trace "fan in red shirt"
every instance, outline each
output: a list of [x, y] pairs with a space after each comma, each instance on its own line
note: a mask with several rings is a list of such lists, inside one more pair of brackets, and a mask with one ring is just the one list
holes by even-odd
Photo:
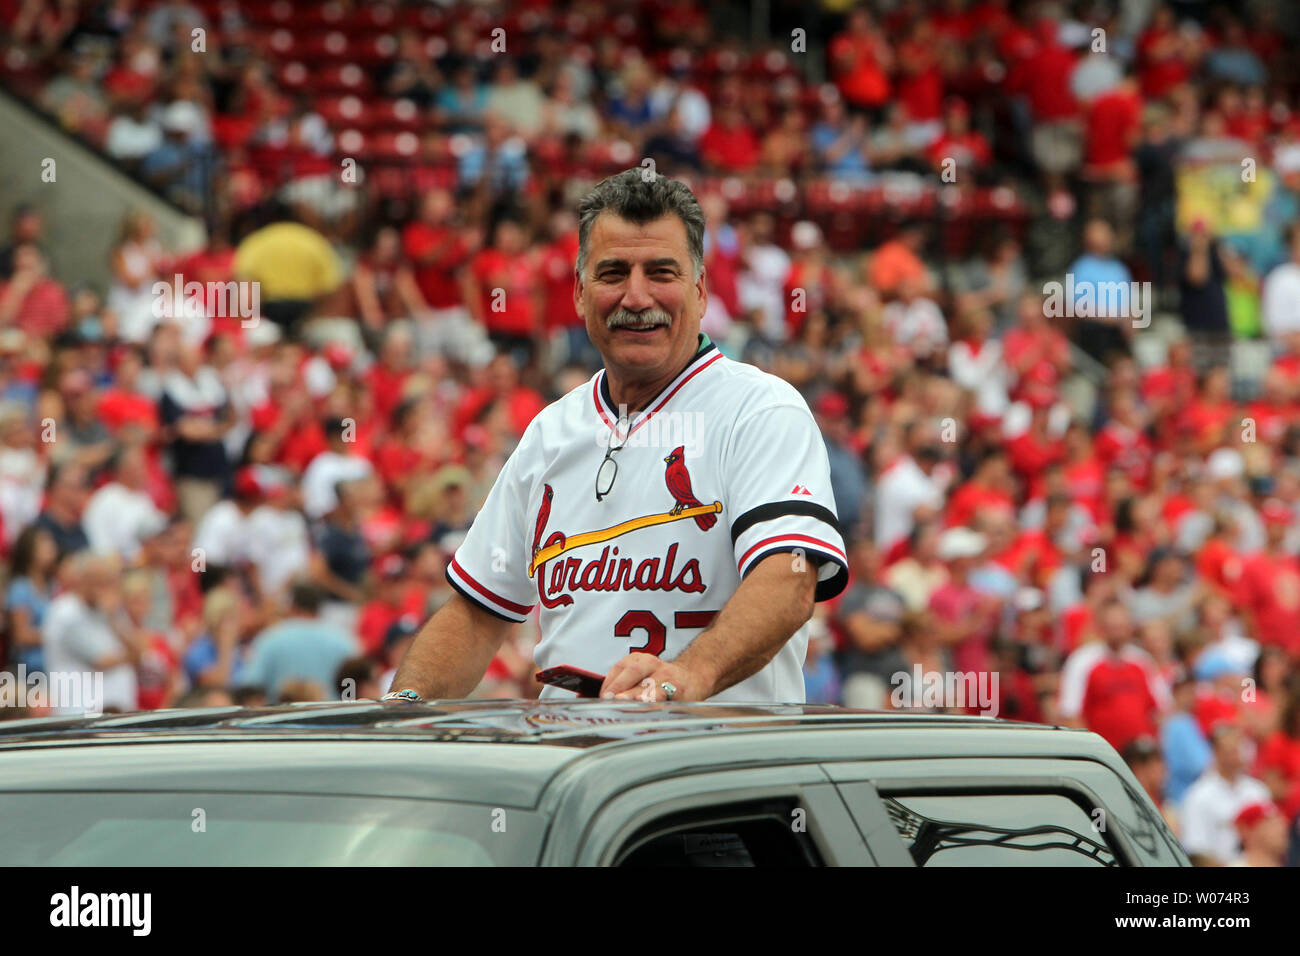
[[[1273, 365], [1265, 375], [1259, 396], [1247, 406], [1246, 418], [1254, 424], [1254, 439], [1263, 444], [1274, 445], [1282, 439], [1288, 427], [1300, 420], [1300, 409], [1290, 396], [1288, 384], [1281, 370]], [[1248, 423], [1243, 418], [1243, 427]]]
[[940, 8], [930, 13], [928, 18], [934, 23], [935, 31], [942, 39], [961, 44], [970, 40], [977, 26], [975, 11], [967, 9], [969, 0], [945, 0], [940, 4], [935, 4]]
[[1118, 577], [1104, 570], [1092, 570], [1088, 568], [1083, 575], [1083, 600], [1067, 608], [1062, 615], [1062, 650], [1067, 654], [1073, 653], [1078, 647], [1094, 638], [1101, 608], [1118, 593]]
[[454, 202], [451, 193], [444, 189], [434, 189], [425, 194], [420, 206], [419, 218], [406, 226], [402, 237], [404, 250], [414, 269], [415, 283], [429, 309], [439, 310], [463, 305], [459, 274], [476, 250], [475, 235], [471, 230], [460, 230], [451, 224]]
[[1002, 607], [1000, 600], [989, 594], [977, 590], [969, 582], [969, 574], [978, 559], [987, 549], [987, 538], [966, 528], [950, 528], [939, 537], [938, 555], [948, 566], [948, 579], [931, 592], [928, 604], [933, 627], [940, 640], [949, 647], [953, 668], [958, 671], [975, 672], [988, 670], [991, 662], [990, 649]]
[[[1300, 332], [1290, 332], [1281, 337], [1281, 351], [1274, 360], [1271, 368], [1278, 371], [1286, 385], [1289, 393], [1294, 397], [1300, 396]], [[1300, 138], [1300, 130], [1296, 130], [1296, 136]]]
[[328, 445], [314, 405], [295, 370], [284, 362], [273, 369], [266, 401], [250, 410], [250, 421], [254, 430], [265, 437], [272, 449], [272, 461], [300, 474], [317, 454], [327, 449]]
[[1013, 20], [1008, 8], [1010, 0], [980, 0], [972, 6], [967, 16], [968, 21], [975, 32], [988, 38], [997, 39], [1013, 26]]
[[538, 252], [532, 248], [522, 223], [506, 216], [497, 222], [492, 245], [476, 254], [470, 265], [466, 296], [471, 313], [499, 346], [531, 348], [535, 337], [540, 330], [544, 293]]
[[386, 333], [376, 361], [367, 371], [364, 377], [365, 387], [373, 398], [375, 414], [384, 423], [391, 421], [393, 411], [403, 399], [403, 390], [412, 373], [413, 341], [411, 333], [403, 326], [391, 326]]
[[210, 282], [224, 283], [233, 280], [234, 274], [235, 248], [230, 244], [228, 229], [219, 225], [211, 232], [208, 245], [204, 248], [183, 257], [176, 262], [175, 269], [182, 277], [183, 284], [195, 281], [205, 285]]
[[146, 364], [144, 352], [139, 346], [123, 346], [118, 355], [113, 372], [114, 384], [101, 393], [96, 406], [96, 414], [109, 430], [115, 433], [128, 424], [139, 425], [151, 437], [159, 426], [157, 402], [137, 389], [139, 376]]
[[571, 211], [564, 209], [556, 212], [551, 218], [551, 241], [544, 246], [541, 252], [539, 267], [545, 288], [544, 320], [547, 331], [563, 328], [579, 328], [585, 330], [585, 321], [573, 305], [574, 264], [577, 259], [579, 241], [575, 217]]
[[902, 103], [909, 121], [914, 124], [935, 122], [941, 119], [944, 84], [939, 65], [938, 49], [933, 22], [926, 18], [920, 18], [913, 24], [910, 35], [898, 48], [897, 99]]
[[1262, 551], [1246, 560], [1242, 572], [1240, 593], [1253, 628], [1254, 638], [1262, 644], [1281, 646], [1294, 655], [1300, 654], [1300, 559], [1285, 549], [1284, 539], [1295, 518], [1293, 510], [1279, 499], [1270, 499], [1260, 508], [1267, 535], [1267, 545]]
[[1256, 101], [1249, 105], [1239, 89], [1229, 86], [1220, 90], [1215, 102], [1215, 107], [1223, 119], [1225, 129], [1229, 136], [1244, 140], [1249, 143], [1262, 142], [1270, 131], [1270, 121], [1263, 103]]
[[1263, 742], [1257, 755], [1255, 776], [1267, 785], [1289, 819], [1295, 819], [1300, 812], [1300, 697], [1291, 696], [1281, 716], [1280, 727], [1272, 732]]
[[1180, 34], [1173, 12], [1169, 6], [1162, 4], [1156, 7], [1151, 23], [1138, 37], [1137, 49], [1142, 91], [1148, 99], [1159, 99], [1187, 80], [1192, 70], [1185, 53], [1186, 42]]
[[1195, 397], [1184, 409], [1178, 417], [1177, 427], [1186, 433], [1193, 443], [1193, 447], [1200, 455], [1208, 454], [1223, 443], [1226, 431], [1230, 425], [1239, 425], [1242, 417], [1236, 404], [1231, 400], [1229, 372], [1225, 366], [1208, 368], [1203, 375]]
[[1196, 394], [1197, 384], [1196, 372], [1191, 363], [1191, 345], [1185, 338], [1170, 345], [1166, 364], [1151, 367], [1143, 373], [1140, 388], [1141, 398], [1157, 420], [1168, 414], [1187, 407]]
[[[800, 338], [808, 315], [820, 311], [836, 293], [836, 275], [829, 265], [827, 251], [820, 228], [810, 221], [802, 221], [795, 224], [791, 232], [792, 262], [784, 287], [787, 310], [785, 318], [787, 341], [795, 341]], [[796, 290], [802, 290], [802, 296], [796, 295]]]
[[970, 479], [952, 494], [945, 510], [944, 517], [946, 527], [974, 525], [976, 516], [995, 510], [1015, 512], [1015, 501], [1013, 495], [1015, 483], [1005, 451], [998, 447], [985, 452]]
[[1125, 78], [1119, 85], [1097, 96], [1088, 106], [1085, 130], [1085, 175], [1106, 180], [1129, 180], [1135, 172], [1131, 159], [1131, 153], [1139, 138], [1142, 101], [1135, 79]]
[[887, 42], [876, 29], [871, 13], [864, 7], [854, 7], [849, 15], [846, 29], [832, 38], [828, 51], [835, 84], [848, 103], [864, 109], [878, 109], [886, 104], [891, 94], [889, 72], [893, 67], [893, 54]]
[[1112, 395], [1109, 410], [1109, 421], [1098, 433], [1094, 443], [1095, 454], [1105, 469], [1117, 468], [1126, 473], [1136, 488], [1145, 489], [1149, 479], [1154, 448], [1145, 431], [1145, 426], [1135, 396], [1128, 390], [1119, 390]]
[[[1037, 723], [1044, 719], [1038, 691], [1033, 675], [1026, 670], [1023, 661], [1025, 649], [1023, 644], [1011, 640], [999, 639], [993, 643], [993, 668], [1003, 677], [997, 682], [996, 717], [1007, 720], [1016, 720]], [[967, 707], [968, 713], [979, 714], [978, 708]]]
[[1245, 563], [1231, 542], [1236, 539], [1236, 527], [1225, 514], [1217, 517], [1211, 535], [1202, 545], [1195, 557], [1195, 563], [1199, 577], [1221, 594], [1236, 603], [1240, 600], [1239, 593]]
[[546, 405], [545, 399], [534, 390], [520, 383], [518, 367], [509, 354], [498, 354], [486, 369], [484, 383], [466, 391], [453, 416], [452, 424], [453, 432], [459, 437], [494, 405], [500, 403], [504, 405], [511, 429], [516, 438], [522, 435], [529, 423]]
[[1132, 625], [1129, 613], [1121, 601], [1113, 598], [1099, 609], [1099, 627], [1106, 649], [1106, 654], [1093, 664], [1086, 677], [1081, 714], [1084, 726], [1101, 736], [1117, 750], [1121, 750], [1136, 737], [1157, 735], [1156, 721], [1161, 705], [1153, 688], [1154, 676], [1149, 670], [1124, 652], [1132, 643]]
[[397, 503], [404, 504], [409, 487], [412, 483], [434, 473], [444, 464], [448, 464], [452, 445], [447, 426], [442, 417], [431, 413], [431, 405], [423, 399], [412, 398], [406, 400], [394, 410], [392, 431], [376, 446], [373, 456], [374, 463], [387, 488], [391, 490]]
[[408, 565], [400, 554], [387, 554], [377, 562], [377, 595], [362, 606], [358, 619], [357, 632], [365, 655], [378, 659], [382, 654], [385, 636], [392, 625], [405, 615], [412, 615], [421, 620], [425, 617], [424, 599], [419, 589], [410, 582], [407, 575]]
[[699, 154], [707, 166], [718, 173], [739, 173], [752, 170], [758, 162], [761, 150], [759, 139], [738, 106], [733, 104], [721, 107], [715, 120], [702, 135], [698, 142]]
[[368, 335], [378, 337], [389, 323], [403, 317], [416, 314], [423, 308], [422, 297], [409, 264], [405, 260], [399, 233], [393, 226], [383, 226], [376, 231], [367, 249], [359, 256], [350, 283], [353, 314], [359, 317], [363, 328]]
[[745, 269], [743, 241], [738, 231], [729, 225], [729, 206], [724, 196], [715, 192], [701, 197], [700, 202], [707, 224], [704, 241], [705, 267], [709, 278], [709, 294], [711, 299], [715, 297], [725, 308], [728, 316], [739, 317], [744, 311], [739, 297], [738, 274]]
[[1047, 500], [1043, 527], [1023, 530], [1011, 546], [998, 558], [998, 562], [1010, 570], [1018, 577], [1036, 587], [1045, 588], [1054, 574], [1062, 565], [1065, 557], [1058, 542], [1064, 539], [1069, 520], [1072, 503], [1066, 496], [1054, 495]]
[[67, 325], [70, 314], [69, 299], [62, 285], [48, 276], [48, 265], [45, 255], [35, 243], [21, 243], [13, 251], [12, 274], [8, 280], [0, 282], [0, 327], [11, 326], [22, 328], [29, 336], [50, 339]]
[[1045, 17], [1036, 22], [1034, 29], [1035, 47], [1032, 53], [1013, 66], [1006, 83], [1008, 93], [1025, 95], [1035, 124], [1054, 123], [1075, 118], [1078, 112], [1078, 106], [1068, 84], [1077, 59], [1075, 52], [1060, 43], [1058, 36], [1059, 25], [1055, 20]]
[[1044, 485], [1044, 473], [1049, 465], [1062, 461], [1064, 457], [1064, 444], [1050, 433], [1050, 414], [1052, 403], [1048, 396], [1036, 397], [1032, 407], [1032, 415], [1029, 426], [1023, 433], [1007, 441], [1005, 446], [1015, 472], [1025, 483], [1028, 499], [1041, 497]]
[[1100, 523], [1102, 515], [1101, 505], [1104, 489], [1105, 469], [1094, 453], [1090, 434], [1083, 424], [1075, 422], [1068, 427], [1064, 436], [1065, 456], [1063, 464], [1063, 475], [1066, 491], [1069, 497], [1087, 510], [1094, 523]]
[[963, 100], [953, 97], [944, 103], [944, 129], [941, 135], [929, 148], [927, 155], [933, 165], [942, 172], [949, 160], [955, 161], [959, 181], [964, 181], [962, 174], [971, 174], [987, 166], [991, 160], [991, 151], [987, 140], [977, 131], [970, 129], [969, 108]]
[[1004, 361], [1012, 376], [1010, 395], [1014, 400], [1023, 400], [1026, 390], [1032, 386], [1054, 389], [1063, 375], [1072, 369], [1068, 341], [1062, 332], [1052, 326], [1044, 313], [1041, 296], [1035, 293], [1028, 293], [1019, 300], [1017, 314], [1018, 324], [1003, 335], [1003, 351]]

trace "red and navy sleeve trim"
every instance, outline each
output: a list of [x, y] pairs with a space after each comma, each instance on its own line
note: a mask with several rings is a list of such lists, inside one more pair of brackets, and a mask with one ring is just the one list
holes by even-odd
[[445, 570], [445, 576], [449, 584], [464, 597], [494, 616], [512, 623], [522, 623], [532, 610], [531, 606], [516, 603], [502, 597], [486, 587], [465, 571], [454, 557]]
[[837, 569], [831, 577], [818, 580], [814, 595], [815, 602], [822, 602], [835, 597], [845, 589], [849, 579], [847, 558], [842, 550], [834, 544], [812, 536], [800, 534], [779, 534], [762, 540], [750, 547], [740, 559], [738, 569], [742, 580], [763, 560], [775, 554], [801, 552], [818, 564], [829, 562]]

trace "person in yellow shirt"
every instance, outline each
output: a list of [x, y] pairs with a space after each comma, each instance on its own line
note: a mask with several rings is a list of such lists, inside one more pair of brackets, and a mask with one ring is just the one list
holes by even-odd
[[298, 327], [321, 298], [335, 291], [342, 282], [342, 266], [336, 253], [326, 238], [306, 225], [290, 221], [279, 221], [266, 226], [248, 235], [237, 247], [234, 265], [237, 280], [257, 283], [262, 316], [280, 325], [291, 338], [295, 338]]

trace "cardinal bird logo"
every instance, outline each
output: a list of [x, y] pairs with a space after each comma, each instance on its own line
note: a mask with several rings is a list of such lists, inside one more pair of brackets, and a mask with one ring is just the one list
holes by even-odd
[[537, 516], [532, 551], [534, 557], [541, 548], [541, 539], [550, 515], [553, 496], [553, 488], [547, 483], [544, 487], [543, 498]]
[[[699, 507], [704, 504], [697, 499], [693, 491], [690, 476], [684, 461], [684, 446], [677, 446], [664, 460], [667, 465], [665, 476], [667, 488], [677, 502], [670, 513], [676, 514], [688, 507]], [[694, 520], [701, 530], [707, 531], [717, 523], [716, 513], [695, 515]]]

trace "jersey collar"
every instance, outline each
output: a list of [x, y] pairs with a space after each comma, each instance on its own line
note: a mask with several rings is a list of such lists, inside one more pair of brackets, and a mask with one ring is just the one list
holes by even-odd
[[[716, 346], [705, 333], [701, 332], [698, 337], [699, 346], [696, 353], [677, 376], [634, 417], [627, 434], [629, 435], [660, 410], [687, 381], [722, 357]], [[593, 389], [593, 398], [597, 412], [608, 427], [613, 431], [619, 419], [619, 411], [610, 394], [605, 369], [598, 373]]]

